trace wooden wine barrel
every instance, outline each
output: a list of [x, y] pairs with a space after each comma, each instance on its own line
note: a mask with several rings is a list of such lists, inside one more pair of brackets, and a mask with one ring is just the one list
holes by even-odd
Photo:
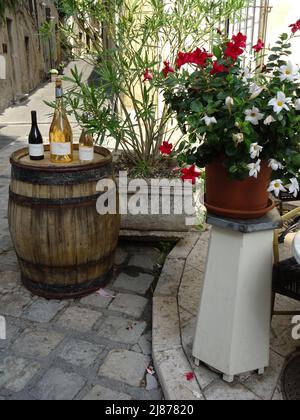
[[115, 252], [117, 245], [120, 226], [120, 214], [99, 215], [96, 209], [96, 203], [101, 193], [95, 188], [100, 179], [113, 178], [112, 155], [107, 149], [95, 147], [95, 161], [82, 165], [78, 160], [78, 147], [74, 146], [74, 162], [68, 165], [52, 164], [49, 159], [49, 149], [46, 145], [45, 160], [36, 162], [29, 159], [27, 148], [15, 152], [11, 158], [12, 174], [9, 203], [9, 223], [11, 236], [20, 265], [23, 283], [32, 293], [51, 299], [75, 298], [85, 296], [106, 285], [109, 281], [113, 266]]

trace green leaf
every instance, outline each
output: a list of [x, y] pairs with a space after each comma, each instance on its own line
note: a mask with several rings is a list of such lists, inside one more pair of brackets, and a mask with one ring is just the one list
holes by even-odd
[[269, 56], [269, 61], [274, 62], [272, 61], [277, 61], [280, 57], [277, 55], [273, 54]]
[[216, 46], [213, 49], [213, 53], [219, 61], [222, 57], [222, 49], [220, 47]]
[[295, 154], [292, 158], [292, 163], [299, 168], [300, 168], [300, 156], [299, 154]]
[[289, 37], [290, 36], [286, 33], [283, 33], [280, 37], [281, 40], [286, 41]]

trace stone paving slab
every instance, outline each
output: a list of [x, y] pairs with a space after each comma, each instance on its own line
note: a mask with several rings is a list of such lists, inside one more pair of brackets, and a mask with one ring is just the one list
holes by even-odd
[[5, 294], [13, 292], [15, 290], [21, 285], [20, 274], [19, 272], [11, 271], [2, 271], [4, 272], [0, 272], [0, 294]]
[[178, 290], [179, 285], [181, 280], [186, 263], [184, 259], [176, 259], [168, 257], [165, 262], [160, 278], [160, 280], [154, 292], [154, 296], [177, 296]]
[[113, 316], [109, 316], [102, 324], [98, 333], [99, 336], [105, 339], [121, 343], [129, 344], [133, 345], [137, 343], [145, 330], [147, 325], [145, 321], [138, 321], [126, 319], [119, 317]]
[[150, 356], [152, 353], [152, 334], [149, 332], [147, 333], [141, 337], [138, 343], [138, 345], [140, 348], [143, 354], [148, 355]]
[[93, 294], [81, 299], [80, 302], [83, 305], [85, 305], [93, 307], [99, 309], [106, 309], [112, 301], [113, 299], [114, 298], [110, 298], [102, 297], [96, 294]]
[[104, 376], [118, 381], [122, 381], [132, 386], [136, 387], [140, 386], [142, 380], [144, 379], [146, 370], [149, 365], [150, 361], [149, 357], [144, 355], [135, 353], [131, 351], [123, 350], [112, 350], [109, 354], [100, 368], [99, 372], [99, 376]]
[[0, 263], [1, 271], [13, 271], [18, 272], [19, 270], [19, 268], [17, 258], [14, 251], [8, 251], [0, 254]]
[[108, 308], [112, 311], [120, 312], [131, 317], [137, 318], [141, 317], [149, 301], [143, 297], [129, 294], [118, 294], [111, 305]]
[[80, 331], [87, 332], [91, 331], [97, 321], [102, 317], [102, 313], [100, 312], [77, 306], [67, 308], [65, 312], [61, 315], [57, 321], [58, 325], [67, 329], [71, 328], [71, 329]]
[[70, 339], [65, 345], [63, 349], [60, 354], [60, 358], [69, 363], [73, 365], [82, 367], [87, 368], [94, 364], [103, 352], [105, 348], [105, 346], [98, 345], [85, 341], [77, 339]]
[[205, 390], [205, 396], [207, 400], [216, 401], [228, 400], [237, 401], [256, 401], [261, 399], [241, 384], [230, 385], [220, 380], [219, 380]]
[[247, 375], [240, 375], [240, 382], [257, 395], [264, 400], [272, 400], [275, 390], [280, 378], [285, 363], [285, 359], [277, 354], [271, 351], [270, 362], [270, 366], [266, 371], [264, 375], [254, 375], [250, 373]]
[[90, 392], [83, 399], [83, 400], [90, 401], [98, 401], [102, 400], [115, 401], [128, 400], [132, 400], [132, 397], [126, 394], [114, 391], [115, 390], [108, 389], [100, 385], [96, 385], [96, 386], [92, 388]]
[[30, 361], [23, 358], [18, 358], [14, 356], [8, 356], [10, 357], [1, 358], [0, 363], [0, 387], [4, 387], [6, 390], [14, 392], [20, 392], [34, 376], [38, 371], [40, 367], [40, 363]]
[[159, 296], [153, 298], [153, 347], [154, 351], [161, 351], [179, 348], [181, 348], [180, 327], [178, 310], [177, 299], [173, 297], [157, 297]]
[[31, 392], [37, 399], [46, 401], [69, 400], [73, 400], [83, 387], [87, 380], [77, 374], [64, 371], [58, 368], [51, 368], [43, 377], [31, 391]]
[[12, 324], [10, 320], [9, 320], [7, 321], [6, 322], [6, 340], [0, 340], [0, 350], [5, 349], [9, 347], [14, 337], [19, 333], [20, 329], [18, 326]]
[[152, 271], [155, 267], [156, 262], [150, 256], [146, 255], [137, 255], [139, 254], [132, 256], [129, 261], [128, 266], [133, 266], [142, 268], [146, 270]]
[[48, 301], [44, 299], [39, 299], [32, 304], [23, 312], [23, 317], [31, 321], [42, 323], [47, 323], [51, 321], [67, 304], [66, 302], [52, 300]]
[[117, 278], [113, 285], [116, 290], [124, 291], [128, 291], [142, 295], [145, 295], [148, 291], [154, 280], [154, 276], [149, 274], [144, 273], [140, 273], [135, 276], [131, 275], [131, 276], [123, 272]]
[[195, 379], [188, 381], [186, 376], [192, 369], [182, 349], [178, 348], [154, 353], [154, 360], [156, 369], [164, 391], [165, 399], [179, 401], [183, 400], [203, 400], [204, 397]]
[[25, 307], [29, 305], [32, 301], [31, 295], [23, 290], [16, 290], [14, 293], [2, 295], [4, 296], [0, 297], [0, 306], [2, 315], [8, 315], [14, 317], [20, 317], [22, 314]]
[[60, 344], [64, 337], [64, 335], [46, 328], [40, 328], [37, 326], [33, 326], [35, 327], [26, 328], [23, 332], [15, 341], [13, 345], [13, 350], [17, 353], [23, 354], [31, 357], [44, 358], [50, 355], [51, 352]]

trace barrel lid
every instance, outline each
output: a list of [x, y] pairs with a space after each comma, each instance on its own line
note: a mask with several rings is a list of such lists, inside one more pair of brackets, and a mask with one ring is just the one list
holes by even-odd
[[48, 145], [45, 146], [45, 159], [40, 161], [36, 161], [30, 160], [29, 151], [27, 147], [19, 150], [13, 153], [10, 160], [12, 165], [18, 167], [32, 171], [53, 172], [59, 172], [63, 173], [68, 172], [75, 172], [86, 171], [92, 169], [96, 169], [109, 164], [112, 163], [112, 156], [111, 152], [107, 149], [102, 147], [95, 147], [95, 153], [93, 162], [84, 163], [84, 164], [79, 161], [79, 147], [77, 143], [74, 147], [74, 158], [73, 162], [66, 164], [57, 164], [50, 162], [50, 146]]

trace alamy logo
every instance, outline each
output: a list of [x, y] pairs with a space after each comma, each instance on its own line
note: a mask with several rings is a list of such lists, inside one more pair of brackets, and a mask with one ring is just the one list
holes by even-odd
[[196, 223], [197, 205], [203, 204], [203, 189], [201, 183], [197, 183], [193, 185], [189, 182], [184, 182], [179, 179], [152, 179], [149, 183], [143, 179], [137, 179], [129, 180], [127, 173], [120, 171], [119, 176], [118, 189], [115, 182], [111, 179], [104, 179], [100, 181], [97, 186], [97, 191], [102, 193], [97, 202], [97, 210], [100, 215], [111, 214], [116, 214], [118, 208], [121, 215], [171, 215], [185, 215], [187, 225], [192, 225]]
[[300, 338], [300, 316], [294, 316], [292, 320], [292, 324], [295, 324], [295, 326], [292, 330], [292, 338], [295, 340], [299, 340]]
[[6, 321], [4, 317], [2, 316], [0, 316], [0, 340], [6, 340]]

